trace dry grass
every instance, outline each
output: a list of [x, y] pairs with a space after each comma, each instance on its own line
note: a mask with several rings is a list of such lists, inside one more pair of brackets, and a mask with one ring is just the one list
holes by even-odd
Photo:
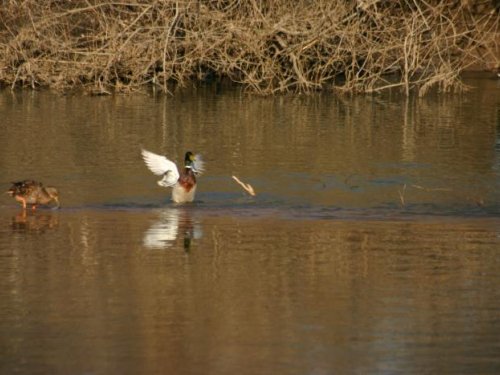
[[490, 0], [467, 1], [411, 0], [388, 1], [372, 0], [245, 0], [72, 0], [3, 0], [0, 9], [0, 83], [11, 86], [45, 86], [63, 90], [81, 87], [95, 93], [132, 91], [148, 85], [165, 92], [194, 81], [225, 78], [242, 84], [251, 91], [265, 95], [288, 92], [306, 92], [329, 89], [348, 93], [371, 92], [398, 87], [408, 94], [413, 90], [422, 95], [432, 88], [447, 91], [462, 90], [459, 74], [473, 64], [491, 68], [498, 64], [499, 14], [493, 10]]

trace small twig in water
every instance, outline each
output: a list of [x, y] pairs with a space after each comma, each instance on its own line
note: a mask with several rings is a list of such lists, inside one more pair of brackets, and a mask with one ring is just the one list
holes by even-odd
[[411, 187], [422, 190], [427, 191], [451, 191], [451, 189], [447, 188], [428, 188], [418, 185], [412, 184]]
[[405, 184], [404, 184], [402, 193], [398, 188], [398, 192], [400, 197], [401, 206], [404, 207], [405, 205], [404, 194], [406, 190], [407, 185]]
[[358, 186], [360, 185], [356, 185], [352, 184], [351, 183], [352, 178], [359, 174], [356, 173], [353, 173], [351, 174], [345, 178], [344, 183], [346, 185], [352, 190], [360, 187]]
[[[437, 191], [445, 191], [443, 192], [453, 191], [452, 189], [448, 188], [429, 188], [422, 186], [414, 184], [410, 184], [409, 187], [428, 192]], [[403, 187], [402, 191], [398, 189], [401, 205], [403, 208], [405, 205], [405, 198], [404, 198], [407, 186], [408, 185], [404, 184]]]
[[232, 178], [250, 195], [253, 196], [257, 195], [256, 194], [252, 186], [241, 181], [235, 176], [233, 174]]

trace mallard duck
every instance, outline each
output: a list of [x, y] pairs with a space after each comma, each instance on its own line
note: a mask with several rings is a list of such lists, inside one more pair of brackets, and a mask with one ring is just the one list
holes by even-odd
[[204, 172], [204, 164], [200, 155], [196, 155], [189, 151], [185, 153], [184, 164], [184, 168], [180, 173], [175, 163], [165, 157], [143, 149], [142, 156], [147, 167], [155, 174], [159, 176], [163, 176], [163, 178], [157, 182], [159, 186], [166, 187], [172, 187], [172, 200], [176, 203], [181, 203], [192, 202], [194, 199], [197, 185], [196, 176]]
[[25, 210], [28, 204], [32, 205], [32, 209], [35, 210], [37, 205], [47, 205], [52, 202], [55, 202], [58, 209], [60, 207], [58, 190], [53, 187], [44, 187], [42, 183], [32, 180], [23, 180], [25, 181], [13, 182], [7, 193], [9, 194], [17, 201], [21, 203]]

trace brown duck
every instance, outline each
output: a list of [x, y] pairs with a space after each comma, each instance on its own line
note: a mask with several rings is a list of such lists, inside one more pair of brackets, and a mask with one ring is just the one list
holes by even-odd
[[21, 203], [24, 210], [29, 203], [34, 211], [38, 205], [47, 205], [54, 201], [58, 209], [60, 207], [58, 190], [53, 187], [44, 187], [42, 183], [32, 180], [23, 180], [25, 181], [13, 182], [7, 193], [9, 194], [17, 201]]

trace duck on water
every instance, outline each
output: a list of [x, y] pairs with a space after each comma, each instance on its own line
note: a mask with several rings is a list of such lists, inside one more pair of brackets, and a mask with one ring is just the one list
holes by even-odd
[[54, 187], [48, 186], [44, 187], [42, 183], [34, 180], [22, 180], [24, 181], [13, 182], [11, 187], [6, 193], [10, 195], [22, 205], [23, 209], [26, 209], [29, 204], [34, 211], [38, 205], [48, 205], [52, 203], [56, 203], [56, 208], [60, 208], [59, 195], [58, 190]]
[[192, 202], [195, 197], [197, 182], [196, 177], [204, 172], [204, 163], [199, 154], [194, 155], [191, 151], [186, 152], [184, 160], [184, 168], [179, 171], [176, 164], [165, 157], [143, 149], [142, 156], [146, 165], [155, 175], [162, 176], [162, 179], [157, 182], [159, 186], [166, 187], [172, 187], [172, 200], [176, 203], [183, 203]]

